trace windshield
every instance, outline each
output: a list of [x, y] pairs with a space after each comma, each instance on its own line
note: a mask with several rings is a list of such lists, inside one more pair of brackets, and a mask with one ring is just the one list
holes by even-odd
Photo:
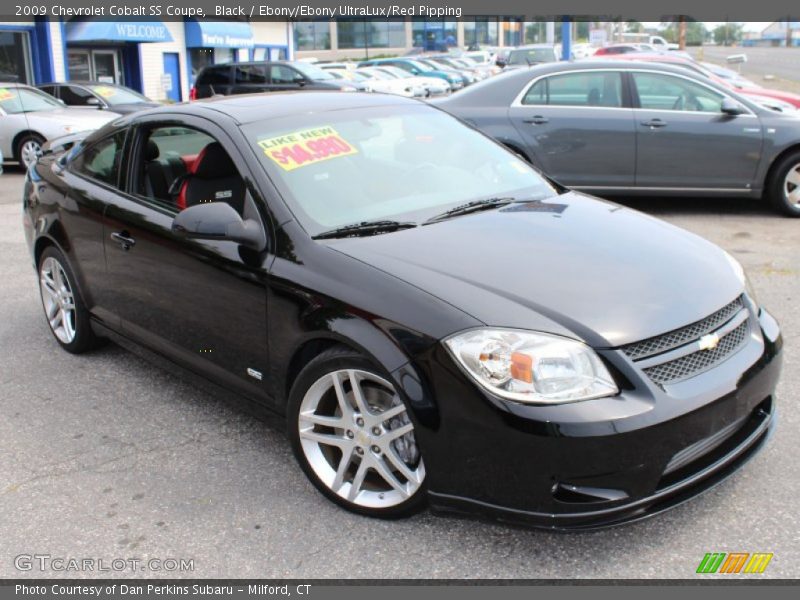
[[536, 48], [534, 49], [514, 50], [509, 54], [508, 63], [510, 65], [525, 65], [534, 63], [549, 62], [555, 62], [554, 51], [550, 48]]
[[303, 75], [312, 80], [331, 80], [335, 78], [332, 75], [323, 69], [310, 63], [300, 62], [292, 63], [292, 66], [302, 73]]
[[151, 101], [144, 96], [126, 88], [108, 85], [89, 85], [88, 88], [97, 95], [103, 98], [109, 105], [129, 104], [144, 103]]
[[386, 66], [388, 67], [381, 67], [380, 70], [388, 74], [390, 77], [404, 79], [409, 77], [409, 73], [400, 69], [396, 67]]
[[435, 69], [428, 64], [430, 63], [423, 63], [422, 61], [414, 60], [408, 60], [407, 63], [414, 67], [423, 72], [429, 72]]
[[555, 194], [555, 189], [529, 165], [492, 141], [443, 112], [424, 106], [394, 105], [390, 107], [357, 108], [256, 122], [243, 126], [242, 130], [262, 164], [278, 187], [295, 216], [311, 236], [334, 228], [366, 221], [385, 220], [421, 222], [450, 208], [472, 201], [495, 197], [510, 197], [528, 200], [541, 199]]
[[362, 72], [369, 77], [374, 79], [385, 80], [393, 79], [389, 74], [382, 71], [376, 68], [363, 68], [358, 71]]
[[64, 108], [62, 104], [54, 98], [42, 92], [27, 88], [0, 87], [0, 107], [8, 114], [16, 114], [25, 112], [44, 111], [51, 111]]

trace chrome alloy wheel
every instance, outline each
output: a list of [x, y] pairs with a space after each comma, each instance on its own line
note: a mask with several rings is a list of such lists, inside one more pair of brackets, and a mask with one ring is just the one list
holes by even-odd
[[389, 508], [400, 504], [412, 496], [419, 488], [425, 477], [424, 466], [415, 441], [413, 425], [409, 419], [405, 406], [389, 382], [367, 371], [349, 369], [335, 371], [320, 378], [309, 388], [301, 403], [298, 425], [302, 450], [313, 471], [326, 486], [340, 497], [359, 506], [369, 508]]
[[69, 344], [75, 339], [76, 331], [76, 314], [75, 299], [62, 265], [54, 258], [50, 256], [43, 261], [40, 270], [40, 285], [41, 295], [46, 317], [53, 332], [62, 343]]
[[800, 162], [789, 169], [784, 180], [783, 189], [783, 193], [790, 204], [797, 208], [800, 208]]
[[28, 168], [37, 161], [42, 152], [41, 144], [36, 139], [28, 139], [20, 148], [20, 159], [25, 168]]

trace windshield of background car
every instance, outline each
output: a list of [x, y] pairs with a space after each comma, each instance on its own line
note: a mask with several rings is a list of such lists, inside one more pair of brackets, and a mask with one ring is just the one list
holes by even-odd
[[300, 62], [291, 64], [305, 76], [309, 79], [317, 81], [320, 80], [331, 80], [335, 78], [332, 75], [326, 71], [310, 63], [305, 63]]
[[41, 92], [25, 88], [4, 87], [0, 86], [0, 107], [8, 114], [16, 114], [25, 112], [44, 111], [50, 111], [65, 108], [57, 100]]
[[436, 70], [428, 64], [420, 61], [414, 60], [408, 60], [407, 63], [416, 68], [420, 71], [424, 72], [428, 72]]
[[555, 60], [553, 50], [549, 48], [539, 48], [535, 49], [516, 50], [511, 52], [508, 59], [508, 64], [513, 65], [525, 65], [531, 63], [552, 62]]
[[151, 100], [139, 94], [121, 87], [106, 85], [89, 85], [89, 89], [97, 95], [101, 97], [110, 105], [128, 104], [145, 103]]
[[556, 190], [527, 163], [449, 115], [425, 106], [393, 106], [358, 108], [256, 122], [243, 126], [242, 130], [254, 151], [297, 218], [311, 236], [344, 225], [377, 220], [420, 221], [464, 203], [495, 197], [511, 197], [522, 200], [538, 200], [555, 195]]

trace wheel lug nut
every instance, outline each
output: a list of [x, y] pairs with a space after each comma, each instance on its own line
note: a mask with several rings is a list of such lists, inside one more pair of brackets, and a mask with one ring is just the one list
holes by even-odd
[[354, 433], [350, 430], [347, 430], [346, 432], [346, 436], [351, 439], [355, 438], [354, 437]]
[[374, 427], [373, 426], [372, 433], [377, 436], [381, 434], [381, 430], [380, 427], [376, 427], [378, 426]]
[[373, 453], [378, 454], [380, 454], [381, 450], [377, 445], [373, 445], [371, 449]]
[[356, 424], [360, 427], [364, 426], [364, 422], [363, 418], [359, 417], [358, 419], [357, 417]]
[[363, 455], [364, 453], [364, 452], [363, 448], [359, 447], [356, 448], [356, 453], [359, 455]]

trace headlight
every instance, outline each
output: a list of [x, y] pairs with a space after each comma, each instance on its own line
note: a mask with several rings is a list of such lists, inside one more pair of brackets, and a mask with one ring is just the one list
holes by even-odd
[[536, 404], [554, 404], [584, 400], [614, 395], [619, 391], [607, 369], [594, 351], [583, 343], [554, 335], [514, 330], [492, 329], [487, 328], [460, 333], [446, 339], [444, 343], [459, 363], [478, 383], [489, 391], [504, 398], [520, 402]]

